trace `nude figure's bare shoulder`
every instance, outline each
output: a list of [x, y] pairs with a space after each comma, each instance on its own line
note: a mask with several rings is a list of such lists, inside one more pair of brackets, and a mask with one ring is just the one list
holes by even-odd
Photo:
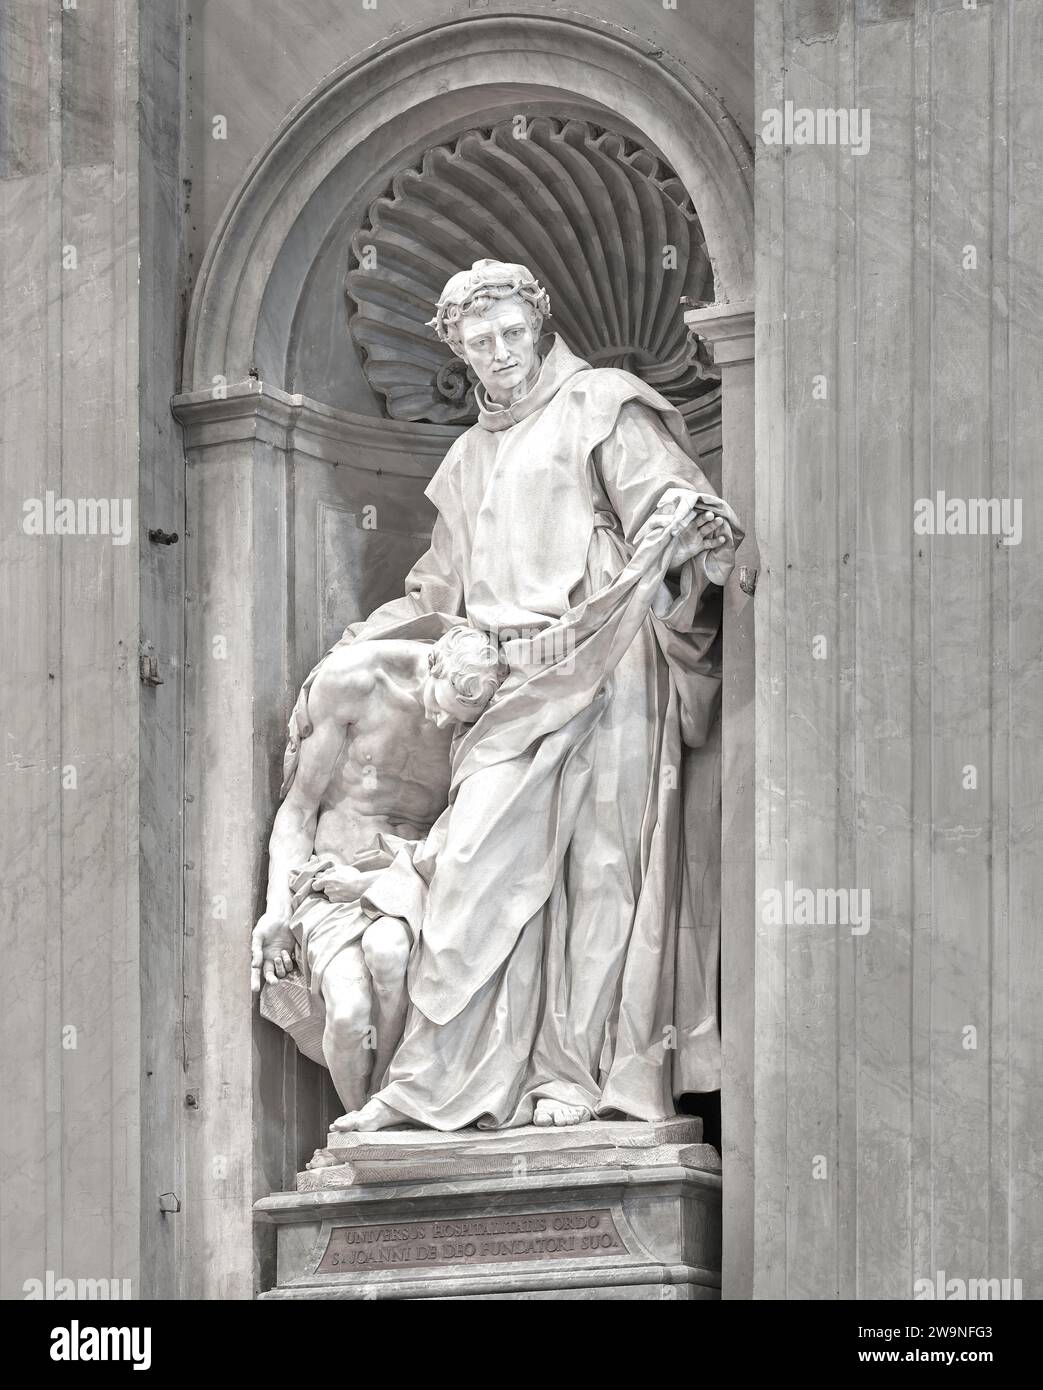
[[353, 725], [366, 722], [376, 707], [385, 703], [388, 681], [407, 688], [419, 685], [421, 664], [418, 652], [420, 644], [395, 641], [361, 640], [333, 648], [321, 664], [309, 694], [309, 711], [314, 722], [327, 718]]

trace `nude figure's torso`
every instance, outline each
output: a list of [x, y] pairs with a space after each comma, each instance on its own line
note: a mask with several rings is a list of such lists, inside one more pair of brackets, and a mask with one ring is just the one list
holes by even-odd
[[423, 838], [448, 802], [452, 729], [438, 729], [425, 715], [420, 694], [426, 661], [417, 659], [415, 643], [388, 642], [357, 643], [351, 650], [354, 661], [345, 663], [344, 678], [350, 685], [351, 722], [347, 726], [345, 740], [319, 808], [314, 851], [348, 862], [383, 833], [414, 839]]

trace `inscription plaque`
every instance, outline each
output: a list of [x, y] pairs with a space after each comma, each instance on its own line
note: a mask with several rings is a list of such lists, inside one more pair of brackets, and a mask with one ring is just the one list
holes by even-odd
[[340, 1225], [333, 1228], [316, 1272], [325, 1274], [447, 1265], [473, 1265], [514, 1261], [603, 1257], [630, 1253], [617, 1232], [610, 1209], [603, 1209], [374, 1224]]

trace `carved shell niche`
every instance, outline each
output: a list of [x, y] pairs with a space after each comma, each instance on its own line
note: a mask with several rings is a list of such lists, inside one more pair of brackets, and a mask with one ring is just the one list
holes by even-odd
[[681, 182], [657, 156], [620, 135], [581, 120], [519, 119], [461, 135], [451, 144], [429, 149], [418, 167], [396, 173], [388, 193], [374, 201], [353, 239], [347, 285], [353, 334], [370, 386], [384, 397], [388, 416], [399, 420], [468, 423], [477, 418], [473, 382], [464, 364], [425, 325], [449, 276], [484, 257], [526, 264], [550, 293], [553, 324], [573, 350], [596, 366], [619, 366], [636, 374], [678, 406], [689, 406], [715, 386], [698, 359], [698, 344], [685, 330], [680, 299], [713, 300], [713, 277], [696, 213]]

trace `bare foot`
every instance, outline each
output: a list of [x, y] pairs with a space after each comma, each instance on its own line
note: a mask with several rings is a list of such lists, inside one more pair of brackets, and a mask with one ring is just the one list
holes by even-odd
[[339, 1132], [371, 1132], [404, 1123], [406, 1118], [379, 1099], [373, 1098], [359, 1110], [347, 1113], [333, 1122], [331, 1130]]
[[306, 1165], [306, 1170], [313, 1170], [333, 1166], [343, 1165], [343, 1159], [337, 1157], [324, 1148], [315, 1149], [313, 1156]]
[[550, 1099], [542, 1098], [537, 1101], [533, 1121], [534, 1125], [543, 1127], [572, 1125], [590, 1121], [593, 1113], [585, 1106], [569, 1105]]

